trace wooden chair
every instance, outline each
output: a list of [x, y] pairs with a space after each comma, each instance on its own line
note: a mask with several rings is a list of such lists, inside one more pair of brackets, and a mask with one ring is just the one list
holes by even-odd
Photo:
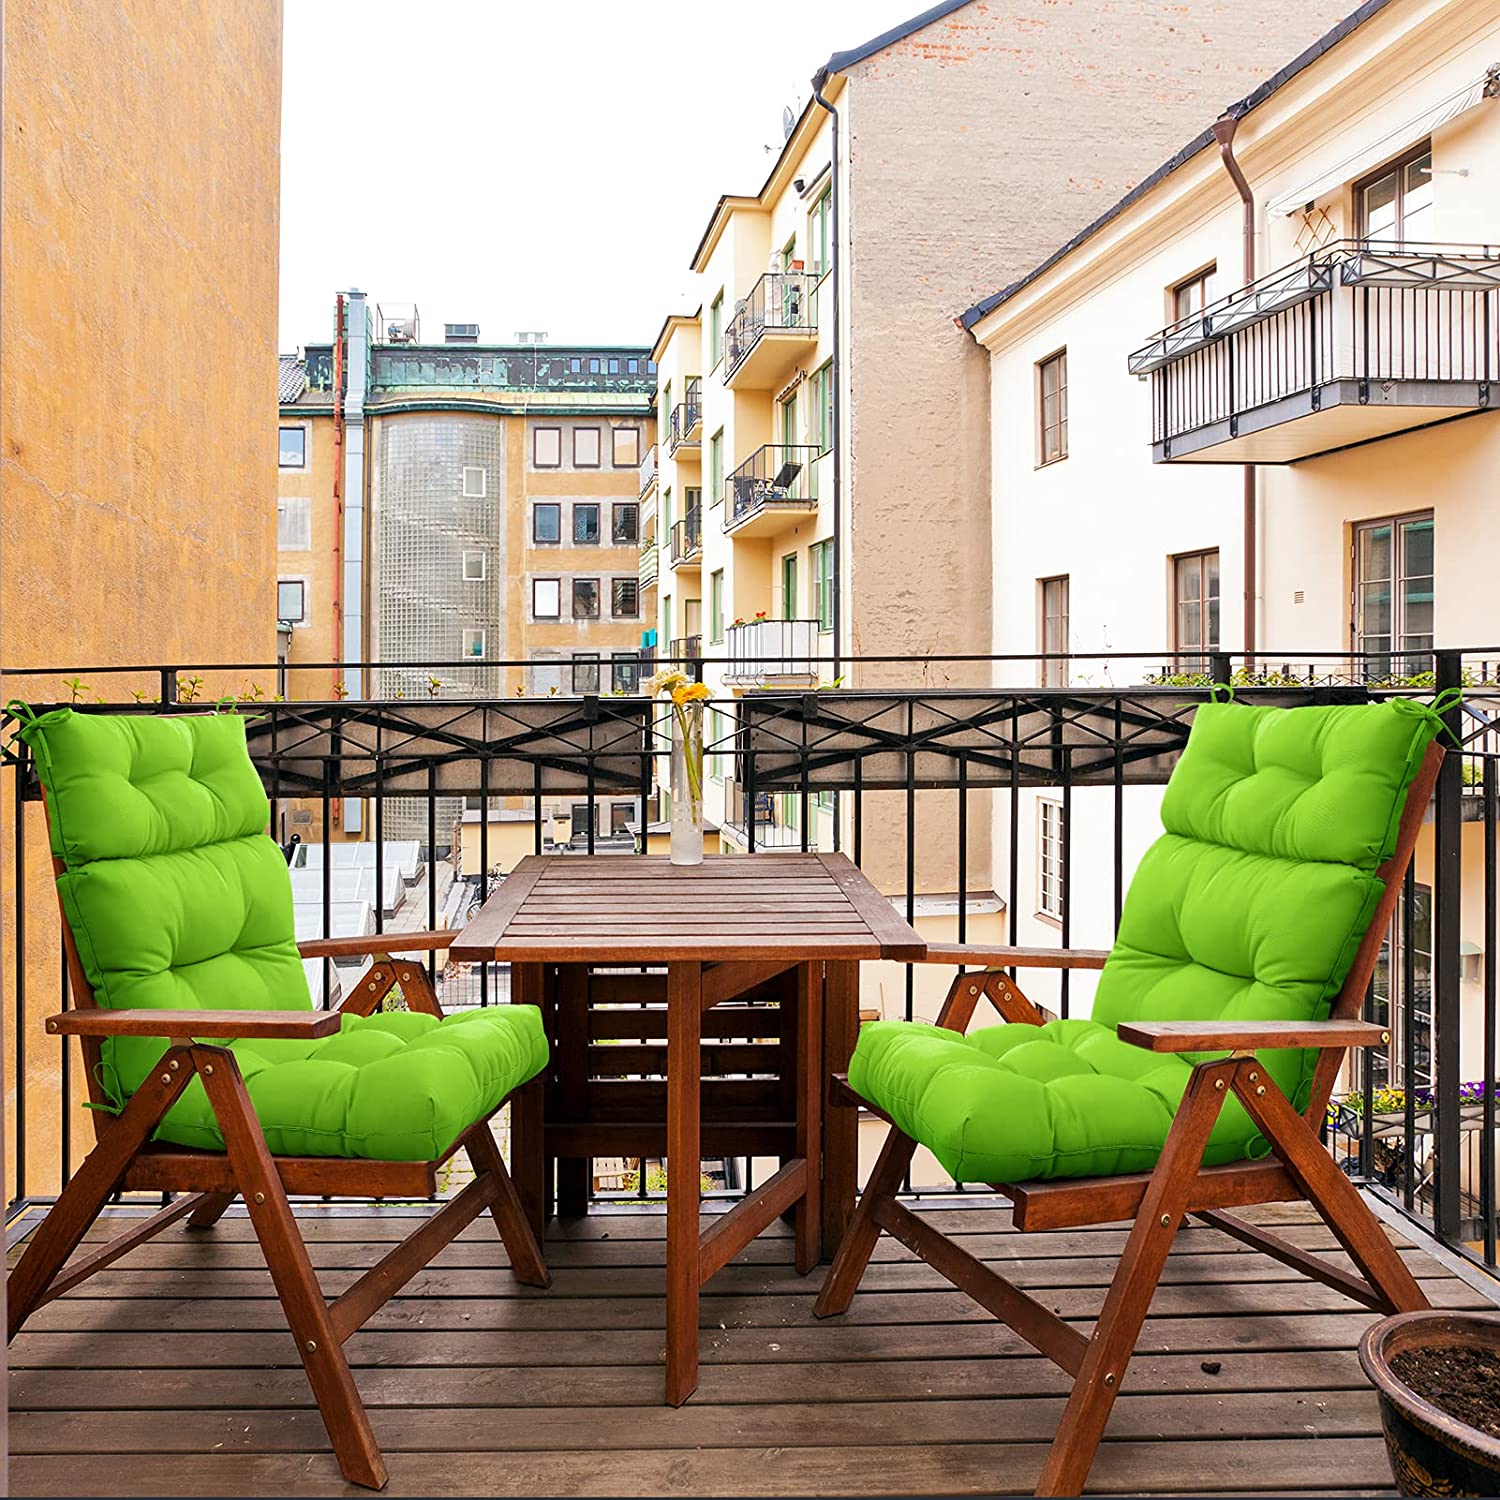
[[[1392, 855], [1376, 872], [1385, 886], [1326, 1021], [1314, 1022], [1136, 1022], [1118, 1026], [1120, 1039], [1158, 1053], [1228, 1053], [1195, 1066], [1154, 1171], [1105, 1177], [990, 1183], [1013, 1203], [1014, 1226], [1023, 1233], [1133, 1221], [1095, 1329], [1088, 1337], [906, 1208], [897, 1197], [918, 1142], [836, 1076], [832, 1102], [870, 1109], [893, 1124], [815, 1307], [819, 1318], [847, 1312], [883, 1229], [1075, 1378], [1072, 1391], [1035, 1491], [1041, 1496], [1081, 1493], [1176, 1233], [1189, 1214], [1366, 1306], [1387, 1313], [1425, 1308], [1426, 1299], [1372, 1212], [1320, 1142], [1320, 1126], [1348, 1048], [1389, 1042], [1388, 1031], [1358, 1019], [1434, 787], [1444, 752], [1432, 743], [1410, 785]], [[982, 998], [1013, 1025], [1040, 1026], [1046, 1019], [1006, 971], [1025, 967], [1104, 968], [1105, 952], [999, 949], [933, 944], [927, 961], [991, 966], [956, 975], [936, 1024], [962, 1034]], [[1232, 1212], [1252, 1205], [1301, 1200], [1316, 1208], [1356, 1267], [1347, 1271]], [[1268, 1158], [1205, 1167], [1203, 1149], [1229, 1095], [1235, 1095], [1272, 1149]], [[1300, 1114], [1257, 1060], [1255, 1048], [1318, 1049], [1310, 1100]]]
[[[547, 1268], [490, 1128], [490, 1119], [510, 1098], [540, 1108], [539, 1077], [520, 1086], [431, 1160], [377, 1160], [348, 1156], [273, 1155], [230, 1041], [314, 1040], [339, 1034], [344, 1017], [370, 1017], [397, 987], [409, 1011], [443, 1016], [422, 962], [391, 954], [446, 951], [456, 932], [421, 932], [319, 940], [296, 945], [302, 958], [372, 957], [373, 962], [337, 1010], [308, 1009], [304, 984], [299, 1006], [280, 1010], [110, 1009], [99, 1004], [64, 906], [63, 934], [69, 979], [76, 1008], [45, 1018], [48, 1035], [80, 1037], [97, 1142], [30, 1239], [7, 1283], [8, 1338], [13, 1338], [32, 1314], [184, 1217], [190, 1230], [208, 1230], [238, 1196], [246, 1207], [344, 1478], [377, 1489], [387, 1482], [386, 1468], [344, 1353], [343, 1343], [477, 1216], [489, 1210], [519, 1281], [542, 1288], [550, 1284]], [[474, 1179], [332, 1302], [325, 1301], [289, 1202], [289, 1196], [427, 1199], [437, 1195], [439, 1168], [461, 1149], [473, 1167]], [[165, 1038], [166, 1048], [149, 1074], [123, 1103], [108, 1097], [101, 1081], [101, 1049], [105, 1039]], [[201, 1081], [225, 1150], [196, 1149], [152, 1139], [164, 1118], [195, 1079]], [[71, 1260], [112, 1194], [131, 1190], [183, 1195], [98, 1248]], [[54, 857], [54, 871], [63, 876], [64, 860]]]

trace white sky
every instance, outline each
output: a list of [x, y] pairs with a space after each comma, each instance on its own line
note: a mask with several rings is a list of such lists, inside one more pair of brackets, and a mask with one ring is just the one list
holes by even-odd
[[384, 305], [417, 303], [425, 340], [441, 340], [444, 321], [478, 321], [485, 341], [508, 342], [518, 330], [545, 330], [554, 342], [651, 343], [667, 311], [691, 311], [688, 261], [719, 194], [756, 192], [782, 143], [782, 110], [806, 103], [813, 73], [833, 52], [855, 46], [925, 8], [929, 0], [624, 0], [420, 0], [286, 0], [281, 219], [280, 348], [285, 351], [330, 338], [334, 293], [356, 286]]

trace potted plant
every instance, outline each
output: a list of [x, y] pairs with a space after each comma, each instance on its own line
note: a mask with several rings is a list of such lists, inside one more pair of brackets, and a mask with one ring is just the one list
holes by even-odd
[[1500, 1314], [1420, 1310], [1382, 1319], [1367, 1330], [1358, 1349], [1361, 1365], [1378, 1392], [1388, 1458], [1401, 1495], [1500, 1495]]

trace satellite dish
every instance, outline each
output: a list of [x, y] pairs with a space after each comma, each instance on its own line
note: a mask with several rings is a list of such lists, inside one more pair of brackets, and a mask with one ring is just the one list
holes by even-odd
[[796, 121], [796, 114], [791, 104], [784, 107], [782, 118], [783, 134], [784, 139], [789, 139], [795, 127]]

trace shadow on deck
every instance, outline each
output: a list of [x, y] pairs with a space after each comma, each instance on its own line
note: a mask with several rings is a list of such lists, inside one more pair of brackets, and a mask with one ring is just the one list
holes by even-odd
[[[910, 1494], [1030, 1491], [1067, 1389], [1062, 1374], [885, 1236], [850, 1316], [819, 1324], [810, 1311], [823, 1271], [802, 1280], [790, 1269], [790, 1232], [778, 1224], [711, 1282], [703, 1299], [704, 1363], [698, 1395], [675, 1412], [662, 1403], [664, 1217], [604, 1212], [553, 1226], [546, 1247], [556, 1284], [547, 1294], [516, 1286], [492, 1226], [476, 1222], [347, 1345], [391, 1473], [390, 1495]], [[11, 1347], [11, 1482], [15, 1495], [362, 1494], [341, 1482], [246, 1219], [232, 1212], [208, 1235], [172, 1230], [39, 1312]], [[1184, 1493], [1390, 1490], [1375, 1402], [1352, 1351], [1372, 1315], [1213, 1230], [1194, 1225], [1181, 1232], [1091, 1477], [1090, 1491]], [[924, 1208], [924, 1215], [1070, 1318], [1086, 1323], [1097, 1313], [1125, 1235], [1114, 1227], [1018, 1236], [1005, 1208], [978, 1199], [958, 1208]], [[327, 1292], [338, 1293], [401, 1232], [393, 1208], [302, 1211], [303, 1232]], [[1486, 1306], [1482, 1296], [1416, 1249], [1406, 1255], [1435, 1305]], [[1309, 1209], [1259, 1210], [1310, 1249], [1334, 1243]]]

